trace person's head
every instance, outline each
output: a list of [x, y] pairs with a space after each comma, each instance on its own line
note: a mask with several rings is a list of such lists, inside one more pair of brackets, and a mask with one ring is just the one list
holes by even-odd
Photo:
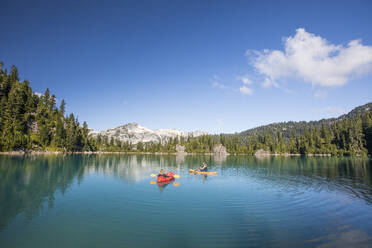
[[164, 172], [163, 168], [162, 170], [161, 168], [160, 173], [163, 174]]

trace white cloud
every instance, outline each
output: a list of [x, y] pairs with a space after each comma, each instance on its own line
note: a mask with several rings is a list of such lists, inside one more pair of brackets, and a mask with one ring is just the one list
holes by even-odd
[[248, 76], [240, 76], [236, 77], [236, 80], [238, 80], [242, 82], [244, 84], [239, 88], [239, 92], [244, 95], [251, 95], [253, 94], [253, 90], [250, 88], [246, 86], [253, 84], [252, 83], [252, 82]]
[[306, 32], [304, 28], [299, 28], [293, 37], [284, 38], [284, 51], [277, 50], [247, 51], [246, 55], [250, 57], [253, 65], [256, 70], [265, 77], [263, 87], [278, 86], [278, 80], [290, 77], [299, 78], [315, 85], [327, 87], [330, 86], [338, 86], [346, 84], [352, 76], [372, 71], [372, 46], [368, 46], [362, 45], [360, 40], [353, 40], [348, 43], [346, 47], [332, 44], [322, 37]]
[[240, 76], [236, 78], [237, 80], [241, 81], [244, 85], [248, 85], [252, 84], [252, 82], [249, 78], [248, 76]]
[[262, 83], [262, 87], [267, 88], [271, 87], [272, 86], [276, 87], [277, 89], [279, 86], [279, 84], [275, 81], [269, 78], [265, 78], [264, 82]]
[[240, 93], [244, 94], [245, 95], [251, 95], [253, 94], [253, 90], [245, 86], [243, 86], [239, 88]]

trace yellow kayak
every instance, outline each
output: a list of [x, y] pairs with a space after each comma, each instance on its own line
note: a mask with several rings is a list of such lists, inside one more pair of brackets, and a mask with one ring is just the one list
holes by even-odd
[[211, 172], [213, 171], [208, 172], [210, 171], [207, 172], [203, 172], [198, 170], [194, 170], [190, 169], [189, 172], [192, 173], [200, 174], [211, 175], [217, 175], [217, 172]]

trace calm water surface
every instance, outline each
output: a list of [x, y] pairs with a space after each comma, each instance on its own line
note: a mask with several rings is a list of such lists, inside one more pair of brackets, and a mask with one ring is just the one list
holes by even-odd
[[[372, 161], [367, 158], [273, 158], [259, 159], [247, 156], [212, 157], [206, 156], [114, 155], [54, 155], [22, 157], [0, 156], [0, 247], [194, 247], [372, 247]], [[180, 178], [167, 185], [152, 184], [150, 174], [158, 172], [161, 167], [179, 174]], [[209, 164], [209, 169], [218, 172], [218, 176], [189, 175], [188, 169], [199, 167], [204, 160]]]

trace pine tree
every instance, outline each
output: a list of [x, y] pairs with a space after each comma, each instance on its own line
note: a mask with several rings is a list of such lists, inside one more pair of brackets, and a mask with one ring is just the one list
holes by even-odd
[[26, 134], [27, 130], [26, 123], [24, 118], [25, 110], [25, 104], [27, 96], [21, 83], [16, 82], [13, 85], [8, 96], [8, 100], [4, 112], [4, 129], [2, 133], [3, 145], [6, 150], [11, 150], [18, 149], [25, 150], [27, 143], [27, 139]]
[[65, 113], [65, 106], [66, 104], [64, 99], [62, 99], [59, 109], [60, 115], [63, 117]]

